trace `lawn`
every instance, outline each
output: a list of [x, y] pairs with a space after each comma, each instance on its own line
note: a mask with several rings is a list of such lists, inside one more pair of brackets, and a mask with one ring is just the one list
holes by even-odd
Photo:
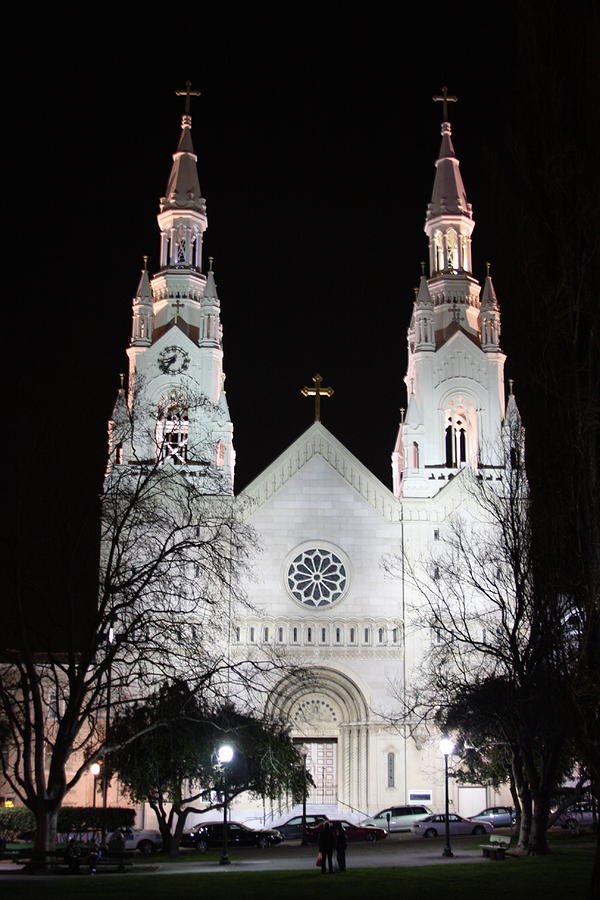
[[477, 898], [483, 900], [521, 899], [585, 898], [589, 883], [593, 853], [591, 848], [572, 848], [559, 851], [547, 857], [524, 858], [479, 865], [443, 864], [410, 868], [365, 868], [324, 876], [318, 871], [253, 872], [236, 870], [235, 866], [222, 872], [167, 875], [147, 874], [59, 876], [7, 884], [9, 898], [31, 898], [43, 896], [44, 900], [79, 898], [119, 898], [153, 900], [207, 897], [211, 900], [281, 900], [328, 900], [338, 897], [348, 900], [363, 900], [370, 897], [398, 896], [420, 900], [458, 900], [462, 898]]

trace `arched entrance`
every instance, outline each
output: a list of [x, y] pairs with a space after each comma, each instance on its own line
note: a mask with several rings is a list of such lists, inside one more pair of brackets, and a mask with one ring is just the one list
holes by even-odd
[[337, 803], [361, 811], [368, 809], [368, 764], [369, 712], [363, 693], [351, 679], [336, 670], [324, 667], [314, 667], [307, 675], [288, 678], [280, 682], [271, 696], [271, 705], [290, 723], [293, 738], [301, 747], [307, 758], [307, 766], [316, 784], [307, 800], [313, 805], [333, 805]]

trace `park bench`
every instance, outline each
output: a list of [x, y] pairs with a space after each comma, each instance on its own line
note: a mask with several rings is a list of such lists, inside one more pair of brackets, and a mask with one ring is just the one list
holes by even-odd
[[494, 835], [490, 835], [488, 843], [479, 845], [483, 856], [493, 859], [504, 859], [506, 852], [510, 846], [511, 836]]
[[[127, 852], [121, 853], [110, 853], [103, 855], [97, 859], [94, 867], [96, 871], [101, 870], [105, 871], [110, 870], [121, 872], [127, 871], [133, 867], [133, 863]], [[71, 871], [70, 866], [63, 850], [55, 850], [47, 853], [45, 859], [49, 870], [54, 872]], [[11, 858], [15, 863], [31, 864], [34, 858], [32, 851], [11, 851], [7, 853], [6, 858]], [[88, 854], [83, 849], [77, 860], [77, 872], [84, 874], [90, 871]], [[38, 855], [37, 862], [42, 861]]]

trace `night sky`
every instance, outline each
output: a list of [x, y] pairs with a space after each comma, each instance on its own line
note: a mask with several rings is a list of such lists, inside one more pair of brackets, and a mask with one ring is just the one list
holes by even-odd
[[[311, 12], [302, 7], [277, 14], [206, 12], [186, 21], [150, 23], [124, 34], [105, 22], [106, 40], [67, 48], [56, 39], [33, 56], [27, 115], [16, 121], [11, 139], [26, 167], [20, 192], [36, 212], [22, 240], [36, 249], [21, 273], [27, 303], [27, 363], [18, 367], [19, 404], [27, 436], [20, 454], [19, 528], [24, 545], [43, 547], [62, 527], [79, 536], [78, 555], [92, 559], [95, 499], [103, 473], [106, 428], [130, 336], [131, 306], [144, 253], [156, 272], [159, 243], [156, 215], [178, 140], [183, 101], [173, 93], [189, 80], [203, 95], [192, 103], [193, 135], [209, 223], [203, 254], [214, 256], [224, 331], [226, 385], [237, 453], [236, 488], [240, 490], [312, 423], [313, 404], [298, 393], [318, 370], [336, 394], [322, 403], [322, 422], [374, 473], [391, 487], [390, 458], [405, 397], [406, 335], [421, 260], [428, 257], [423, 225], [440, 139], [441, 108], [430, 99], [445, 85], [460, 98], [451, 108], [454, 144], [476, 223], [473, 239], [474, 274], [482, 281], [489, 259], [502, 312], [502, 343], [525, 420], [535, 416], [536, 399], [527, 379], [531, 343], [524, 324], [525, 274], [516, 244], [523, 241], [511, 226], [515, 157], [523, 111], [519, 107], [528, 40], [535, 34], [545, 54], [567, 69], [575, 52], [573, 28], [551, 36], [516, 4], [490, 4], [476, 14], [464, 4], [425, 7], [408, 18], [405, 13]], [[540, 105], [553, 103], [540, 92]]]

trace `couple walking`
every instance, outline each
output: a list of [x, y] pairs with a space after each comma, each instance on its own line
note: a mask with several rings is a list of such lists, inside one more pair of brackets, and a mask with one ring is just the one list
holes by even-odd
[[319, 833], [319, 854], [321, 861], [321, 871], [324, 875], [328, 864], [330, 874], [333, 873], [333, 851], [336, 850], [337, 862], [339, 871], [345, 871], [346, 867], [346, 852], [347, 840], [343, 826], [341, 822], [335, 822], [325, 821]]

